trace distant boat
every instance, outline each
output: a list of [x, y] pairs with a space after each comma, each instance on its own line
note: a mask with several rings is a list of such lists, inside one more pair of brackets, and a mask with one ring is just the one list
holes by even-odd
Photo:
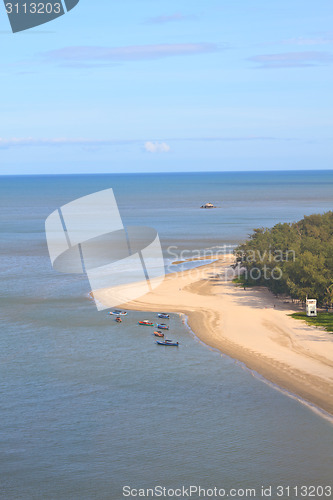
[[122, 321], [123, 320], [119, 317], [117, 317], [115, 321], [118, 323], [121, 323]]
[[207, 203], [203, 205], [199, 208], [203, 208], [207, 209], [212, 208], [216, 208], [216, 206], [215, 206], [211, 203]]
[[148, 326], [154, 326], [154, 323], [149, 321], [150, 320], [142, 320], [144, 321], [139, 321], [138, 323], [139, 325]]
[[170, 318], [169, 314], [165, 313], [158, 313], [158, 317], [161, 318], [168, 319]]
[[109, 315], [124, 316], [128, 315], [127, 314], [127, 312], [126, 311], [117, 310], [109, 312]]
[[169, 346], [177, 346], [177, 347], [179, 346], [179, 342], [173, 342], [169, 340], [165, 340], [167, 341], [156, 341], [156, 344], [160, 345]]
[[162, 332], [158, 331], [154, 331], [154, 335], [157, 337], [164, 337], [164, 334]]
[[157, 327], [158, 329], [162, 329], [169, 330], [169, 326], [168, 326], [164, 324], [157, 324]]

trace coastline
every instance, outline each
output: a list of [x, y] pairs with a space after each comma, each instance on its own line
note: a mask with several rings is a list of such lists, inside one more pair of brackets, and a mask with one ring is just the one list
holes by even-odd
[[[307, 402], [333, 415], [333, 335], [287, 316], [299, 309], [276, 298], [266, 289], [256, 287], [245, 290], [222, 278], [234, 260], [234, 256], [230, 254], [221, 256], [212, 263], [178, 273], [167, 275], [161, 285], [153, 291], [136, 300], [121, 306], [128, 309], [146, 311], [156, 311], [165, 310], [171, 313], [186, 314], [190, 328], [201, 341], [240, 362], [276, 386], [300, 397]], [[94, 291], [95, 299], [107, 305], [111, 292], [107, 289]]]

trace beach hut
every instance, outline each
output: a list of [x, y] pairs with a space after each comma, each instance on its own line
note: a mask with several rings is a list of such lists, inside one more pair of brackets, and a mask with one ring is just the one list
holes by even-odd
[[315, 299], [306, 299], [306, 315], [310, 317], [313, 316], [317, 316], [317, 300]]

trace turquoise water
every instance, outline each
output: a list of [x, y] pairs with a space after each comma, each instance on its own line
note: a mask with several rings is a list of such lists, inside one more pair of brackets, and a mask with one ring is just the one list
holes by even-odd
[[[85, 276], [57, 274], [50, 266], [44, 237], [44, 220], [57, 207], [80, 196], [113, 186], [125, 224], [154, 226], [159, 232], [167, 260], [169, 244], [191, 249], [238, 243], [253, 227], [270, 226], [276, 222], [297, 220], [306, 214], [332, 209], [333, 172], [299, 172], [293, 173], [200, 174], [20, 177], [0, 177], [1, 220], [0, 279], [1, 312], [0, 327], [1, 395], [0, 445], [1, 499], [16, 499], [121, 499], [123, 485], [139, 488], [161, 485], [170, 488], [192, 485], [207, 487], [260, 489], [261, 485], [326, 485], [331, 479], [333, 439], [332, 424], [304, 405], [266, 384], [243, 367], [198, 342], [177, 316], [172, 316], [169, 337], [181, 341], [178, 349], [166, 349], [155, 344], [151, 329], [137, 326], [138, 319], [155, 318], [155, 314], [130, 312], [120, 326], [105, 312], [98, 312], [87, 296], [89, 286]], [[213, 211], [199, 210], [199, 205], [209, 200], [221, 207]]]

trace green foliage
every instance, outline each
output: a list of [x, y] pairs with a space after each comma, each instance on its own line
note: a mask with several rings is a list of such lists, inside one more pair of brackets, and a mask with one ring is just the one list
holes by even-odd
[[317, 317], [308, 317], [305, 312], [297, 312], [290, 315], [294, 318], [304, 320], [311, 325], [312, 325], [325, 328], [328, 332], [333, 332], [333, 313], [321, 312], [318, 313]]
[[248, 283], [243, 275], [240, 275], [240, 276], [232, 280], [233, 283], [241, 285], [242, 287], [246, 287], [253, 286], [249, 283]]
[[277, 294], [287, 294], [294, 298], [305, 301], [306, 297], [317, 299], [319, 304], [329, 306], [333, 305], [333, 211], [322, 214], [316, 214], [304, 217], [301, 221], [294, 223], [277, 224], [272, 229], [262, 228], [255, 229], [248, 241], [238, 247], [235, 251], [238, 260], [244, 269], [244, 280], [246, 284], [267, 286], [271, 291]]

